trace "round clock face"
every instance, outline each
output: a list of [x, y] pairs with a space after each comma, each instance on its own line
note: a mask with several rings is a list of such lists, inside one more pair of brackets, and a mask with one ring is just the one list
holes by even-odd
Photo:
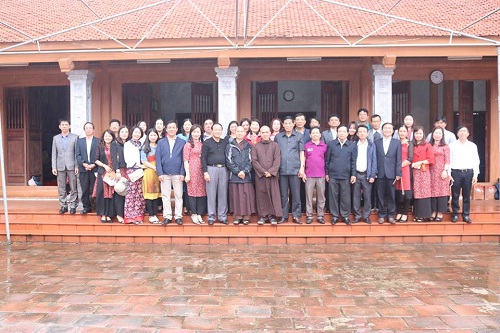
[[431, 72], [430, 77], [431, 82], [435, 84], [439, 84], [443, 82], [444, 80], [444, 74], [442, 71], [438, 70], [435, 70]]
[[285, 101], [292, 101], [294, 98], [294, 92], [291, 90], [286, 90], [285, 92], [284, 90], [283, 97]]

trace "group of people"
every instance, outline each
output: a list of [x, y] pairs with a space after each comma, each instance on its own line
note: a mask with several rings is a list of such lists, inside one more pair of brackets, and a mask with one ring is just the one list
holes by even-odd
[[[448, 208], [451, 184], [452, 222], [457, 222], [460, 210], [459, 197], [463, 196], [462, 219], [470, 224], [470, 192], [479, 172], [479, 158], [476, 145], [468, 140], [469, 132], [465, 126], [458, 126], [457, 137], [446, 129], [446, 117], [437, 117], [433, 129], [426, 138], [423, 127], [415, 125], [411, 115], [406, 116], [403, 124], [397, 127], [388, 122], [382, 124], [381, 117], [375, 114], [370, 117], [367, 109], [359, 109], [357, 121], [343, 125], [339, 116], [331, 115], [328, 120], [328, 129], [322, 131], [318, 119], [309, 119], [309, 128], [304, 114], [273, 119], [267, 127], [254, 118], [230, 122], [225, 133], [221, 124], [208, 119], [200, 126], [185, 118], [179, 131], [176, 121], [156, 120], [153, 128], [148, 129], [144, 120], [129, 129], [114, 118], [98, 140], [94, 135], [94, 125], [89, 122], [84, 125], [85, 137], [79, 138], [70, 132], [69, 120], [60, 120], [61, 133], [54, 137], [52, 155], [53, 174], [57, 175], [61, 215], [68, 212], [75, 215], [77, 204], [76, 176], [79, 177], [82, 193], [83, 215], [91, 211], [90, 197], [95, 197], [97, 214], [104, 224], [115, 218], [122, 223], [142, 223], [147, 212], [149, 222], [167, 225], [174, 222], [181, 225], [184, 212], [189, 210], [193, 224], [229, 224], [228, 212], [232, 213], [234, 224], [249, 224], [251, 214], [258, 214], [258, 224], [279, 224], [288, 222], [290, 213], [294, 224], [303, 224], [302, 213], [306, 214], [306, 224], [313, 223], [316, 207], [316, 222], [324, 224], [326, 210], [332, 214], [331, 223], [371, 223], [372, 209], [378, 209], [378, 223], [407, 222], [410, 204], [417, 222], [441, 221]], [[127, 192], [115, 190], [114, 183], [126, 181]], [[158, 211], [163, 208], [163, 220], [158, 219]], [[173, 192], [174, 210], [170, 203]], [[68, 182], [70, 194], [65, 193]], [[207, 215], [206, 222], [201, 215]]]

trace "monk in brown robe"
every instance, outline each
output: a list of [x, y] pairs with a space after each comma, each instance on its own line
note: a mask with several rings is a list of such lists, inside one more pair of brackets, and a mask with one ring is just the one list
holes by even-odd
[[255, 180], [255, 186], [257, 209], [259, 216], [258, 224], [263, 225], [268, 219], [272, 225], [278, 224], [278, 219], [280, 219], [282, 214], [281, 200], [279, 182], [279, 171], [281, 156], [280, 148], [278, 144], [270, 139], [271, 132], [269, 126], [262, 126], [260, 132], [262, 140], [258, 143], [254, 145], [251, 153], [252, 157], [252, 164], [256, 175]]

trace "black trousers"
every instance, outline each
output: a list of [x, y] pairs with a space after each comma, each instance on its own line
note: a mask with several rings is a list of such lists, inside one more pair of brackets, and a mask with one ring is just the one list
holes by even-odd
[[329, 183], [330, 199], [330, 210], [333, 218], [335, 219], [340, 217], [343, 218], [349, 218], [351, 207], [351, 188], [350, 179], [335, 179], [330, 176]]
[[296, 175], [280, 175], [279, 182], [281, 195], [282, 211], [282, 215], [284, 219], [288, 219], [289, 211], [289, 193], [291, 196], [291, 206], [292, 214], [293, 218], [300, 218], [302, 214], [300, 196], [300, 185], [301, 179]]
[[[372, 185], [366, 177], [366, 173], [360, 173], [358, 172], [356, 176], [356, 181], [353, 186], [352, 205], [355, 218], [369, 218], [371, 212], [372, 202], [371, 204], [372, 190]], [[363, 199], [363, 206], [360, 204]]]
[[389, 218], [394, 217], [396, 205], [395, 204], [395, 189], [393, 184], [395, 179], [389, 178], [378, 178], [376, 182], [377, 183], [376, 188], [377, 188], [378, 206], [379, 212], [378, 214], [379, 218], [383, 218], [387, 217]]
[[95, 172], [91, 171], [82, 172], [80, 170], [79, 177], [82, 192], [82, 196], [81, 201], [82, 201], [83, 209], [88, 210], [92, 209], [91, 208], [90, 196], [91, 196], [93, 191], [96, 178], [94, 173]]
[[470, 196], [472, 187], [473, 169], [461, 170], [451, 169], [451, 175], [454, 180], [453, 184], [451, 188], [452, 192], [452, 211], [453, 215], [458, 215], [459, 209], [460, 209], [459, 202], [460, 193], [462, 193], [462, 201], [463, 205], [462, 210], [462, 215], [467, 217], [470, 213]]

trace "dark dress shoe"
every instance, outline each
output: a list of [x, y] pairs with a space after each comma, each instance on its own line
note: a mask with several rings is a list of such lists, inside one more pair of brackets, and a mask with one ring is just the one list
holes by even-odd
[[383, 224], [385, 221], [385, 219], [383, 218], [379, 218], [378, 221], [379, 224]]
[[311, 217], [307, 217], [306, 222], [306, 224], [311, 224], [313, 222], [313, 218]]
[[215, 222], [215, 220], [213, 219], [208, 219], [208, 223], [209, 225], [213, 225]]
[[70, 208], [70, 214], [76, 214], [76, 208]]
[[278, 220], [274, 217], [271, 217], [270, 219], [270, 223], [273, 225], [277, 225], [278, 224]]
[[302, 220], [301, 222], [300, 218], [296, 217], [293, 218], [293, 223], [298, 224], [302, 224]]
[[68, 208], [66, 207], [61, 207], [60, 212], [59, 210], [59, 214], [63, 214], [67, 212], [68, 212]]
[[338, 218], [332, 218], [331, 224], [334, 225], [337, 223], [338, 223]]
[[456, 223], [458, 220], [458, 215], [452, 215], [451, 220], [451, 222]]
[[175, 219], [176, 224], [178, 225], [182, 225], [183, 223], [181, 218], [176, 218], [178, 219]]
[[321, 224], [325, 224], [325, 220], [322, 218], [317, 218], [317, 222]]
[[395, 224], [396, 222], [394, 218], [392, 217], [391, 216], [388, 220], [390, 224]]
[[463, 221], [469, 224], [473, 222], [472, 221], [468, 215], [467, 216], [463, 216]]
[[351, 223], [350, 219], [347, 217], [343, 218], [342, 220], [346, 225], [350, 225]]
[[281, 218], [278, 222], [278, 224], [283, 224], [288, 222], [288, 220], [284, 218]]
[[223, 224], [228, 225], [229, 223], [230, 222], [226, 219], [227, 220], [221, 220], [220, 222]]
[[162, 223], [163, 225], [167, 225], [171, 223], [173, 221], [171, 219], [165, 218]]
[[91, 210], [89, 209], [83, 209], [80, 214], [85, 215], [91, 212]]
[[371, 217], [366, 217], [365, 219], [364, 217], [364, 222], [368, 224], [371, 224], [372, 222], [370, 218]]
[[361, 218], [358, 217], [356, 218], [351, 222], [354, 224], [359, 223], [361, 219]]

